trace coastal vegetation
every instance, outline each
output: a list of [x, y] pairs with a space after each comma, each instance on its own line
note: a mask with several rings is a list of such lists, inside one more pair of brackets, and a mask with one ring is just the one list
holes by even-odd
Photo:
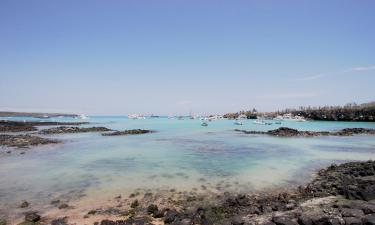
[[274, 118], [280, 115], [290, 114], [293, 116], [299, 116], [311, 120], [338, 121], [354, 121], [371, 122], [375, 122], [375, 102], [370, 102], [368, 103], [359, 104], [353, 103], [349, 103], [343, 106], [333, 106], [311, 107], [312, 106], [304, 107], [302, 106], [297, 109], [291, 108], [276, 111], [272, 112], [259, 112], [255, 109], [246, 111], [244, 110], [234, 113], [228, 113], [224, 114], [224, 118], [234, 119], [239, 117], [241, 115], [245, 115], [249, 119], [257, 119], [258, 117], [265, 118]]
[[277, 113], [281, 114], [290, 113], [294, 115], [302, 116], [308, 119], [314, 120], [337, 121], [352, 121], [375, 122], [375, 102], [369, 102], [371, 103], [358, 104], [354, 103], [350, 103], [343, 106], [335, 106], [313, 107], [301, 107], [298, 109], [287, 109]]
[[76, 117], [79, 115], [75, 114], [56, 113], [41, 113], [23, 112], [17, 112], [3, 111], [1, 112], [0, 113], [0, 117], [26, 117], [43, 118], [62, 117]]

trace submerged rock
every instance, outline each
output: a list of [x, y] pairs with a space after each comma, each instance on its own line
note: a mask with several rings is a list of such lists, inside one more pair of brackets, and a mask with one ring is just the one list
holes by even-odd
[[30, 204], [26, 201], [23, 201], [20, 206], [20, 208], [27, 208], [29, 205]]
[[106, 136], [116, 136], [129, 135], [144, 134], [148, 133], [152, 133], [155, 131], [140, 129], [135, 129], [131, 130], [117, 131], [109, 133], [104, 133], [101, 135]]
[[65, 203], [60, 204], [58, 207], [60, 209], [64, 209], [69, 207], [69, 205]]
[[53, 144], [60, 143], [60, 141], [52, 139], [42, 138], [37, 136], [27, 135], [8, 135], [0, 134], [0, 145], [11, 147], [25, 148], [26, 147], [38, 145]]
[[29, 212], [31, 213], [27, 213], [25, 216], [25, 221], [31, 222], [35, 222], [39, 221], [41, 217], [35, 212]]
[[51, 225], [68, 225], [67, 221], [67, 217], [62, 217], [64, 218], [59, 218], [51, 221]]

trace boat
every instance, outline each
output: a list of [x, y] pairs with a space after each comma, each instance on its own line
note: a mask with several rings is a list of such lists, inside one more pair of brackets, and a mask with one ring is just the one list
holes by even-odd
[[277, 116], [272, 120], [280, 121], [283, 121], [284, 120], [283, 116], [279, 115]]
[[80, 119], [84, 120], [89, 119], [86, 115], [82, 114], [80, 116], [79, 114], [79, 119]]
[[142, 115], [138, 114], [131, 114], [133, 115], [128, 115], [128, 118], [131, 119], [146, 119], [146, 117]]
[[281, 121], [276, 121], [275, 124], [280, 125], [282, 124]]
[[247, 116], [244, 114], [242, 114], [238, 116], [237, 119], [238, 120], [243, 120], [247, 119]]
[[237, 120], [237, 121], [234, 122], [235, 125], [243, 125], [243, 123], [242, 122]]
[[304, 117], [300, 116], [295, 116], [294, 119], [296, 122], [306, 122], [307, 121]]
[[208, 126], [208, 123], [207, 122], [203, 122], [202, 121], [201, 126]]
[[300, 122], [306, 122], [307, 120], [302, 116], [294, 116], [290, 113], [286, 114], [285, 114], [281, 117], [283, 117], [283, 120], [291, 121]]
[[260, 120], [258, 119], [253, 122], [255, 124], [262, 125], [266, 125], [266, 124], [264, 120]]

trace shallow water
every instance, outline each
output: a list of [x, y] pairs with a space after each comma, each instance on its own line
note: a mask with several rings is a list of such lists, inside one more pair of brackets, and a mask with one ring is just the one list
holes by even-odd
[[[243, 126], [235, 126], [231, 120], [221, 120], [210, 122], [208, 127], [202, 127], [199, 120], [156, 118], [141, 120], [132, 120], [125, 117], [90, 117], [91, 126], [105, 126], [109, 128], [122, 130], [138, 128], [156, 130], [156, 133], [130, 136], [106, 137], [96, 133], [54, 135], [53, 137], [64, 140], [63, 144], [36, 147], [31, 150], [26, 150], [26, 155], [19, 155], [17, 149], [11, 155], [1, 154], [0, 160], [0, 212], [15, 208], [23, 200], [33, 201], [39, 204], [46, 204], [55, 198], [78, 199], [88, 202], [112, 197], [119, 194], [129, 194], [139, 189], [150, 190], [174, 189], [181, 190], [201, 189], [202, 184], [210, 191], [221, 191], [226, 190], [238, 192], [262, 190], [289, 185], [297, 185], [309, 179], [313, 170], [335, 162], [350, 160], [364, 160], [375, 159], [375, 137], [363, 135], [348, 137], [283, 138], [255, 135], [247, 135], [232, 131], [236, 128], [251, 130], [269, 130], [284, 126], [304, 130], [324, 130], [330, 131], [350, 127], [375, 128], [375, 123], [351, 122], [284, 122], [280, 125], [265, 126], [253, 124], [251, 120], [246, 120]], [[69, 121], [74, 119], [60, 118], [55, 120]], [[16, 118], [22, 120], [31, 118]]]

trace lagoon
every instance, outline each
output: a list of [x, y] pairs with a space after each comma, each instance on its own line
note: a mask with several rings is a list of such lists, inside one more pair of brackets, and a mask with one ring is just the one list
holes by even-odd
[[[375, 123], [355, 122], [320, 122], [316, 121], [300, 122], [284, 122], [280, 125], [273, 124], [268, 126], [253, 124], [253, 120], [245, 120], [242, 126], [235, 126], [232, 120], [220, 120], [209, 122], [209, 126], [205, 127], [200, 126], [200, 121], [187, 119], [181, 120], [160, 117], [134, 120], [119, 116], [90, 116], [88, 126], [104, 126], [115, 130], [136, 129], [148, 129], [158, 131], [150, 134], [129, 136], [105, 137], [98, 133], [48, 135], [53, 138], [64, 140], [62, 144], [35, 147], [26, 151], [24, 155], [17, 154], [19, 150], [14, 150], [12, 154], [5, 154], [5, 149], [1, 149], [0, 164], [0, 213], [12, 216], [16, 211], [21, 201], [26, 200], [33, 203], [36, 208], [45, 209], [50, 207], [49, 202], [56, 198], [74, 202], [77, 208], [87, 209], [91, 204], [101, 204], [118, 195], [126, 196], [137, 191], [156, 192], [165, 190], [190, 191], [217, 193], [227, 191], [239, 193], [274, 189], [300, 185], [311, 179], [314, 171], [335, 162], [375, 159], [375, 137], [367, 135], [344, 137], [290, 137], [286, 138], [256, 135], [248, 135], [232, 131], [237, 128], [262, 131], [275, 129], [281, 126], [302, 130], [321, 131], [332, 131], [350, 127], [375, 128]], [[72, 118], [53, 118], [48, 120], [78, 121]], [[7, 118], [11, 120], [29, 120], [32, 118]]]

